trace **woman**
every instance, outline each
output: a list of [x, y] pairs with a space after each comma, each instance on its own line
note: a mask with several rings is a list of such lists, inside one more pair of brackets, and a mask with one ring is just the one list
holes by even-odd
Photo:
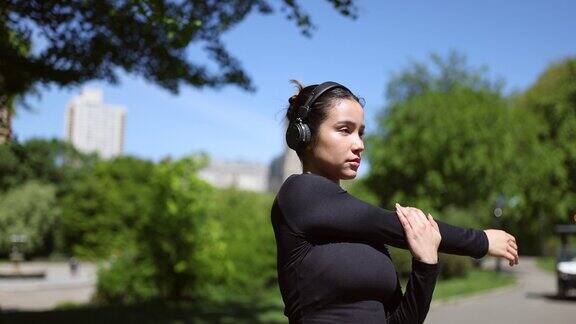
[[[480, 258], [486, 255], [508, 258], [511, 266], [518, 263], [517, 245], [513, 236], [501, 230], [481, 230], [459, 227], [433, 220], [431, 215], [425, 216], [419, 209], [396, 206], [396, 211], [390, 211], [367, 203], [351, 195], [339, 185], [339, 179], [355, 179], [363, 151], [364, 113], [359, 99], [343, 85], [331, 82], [305, 87], [296, 81], [300, 92], [290, 98], [287, 117], [290, 122], [286, 135], [288, 146], [296, 151], [302, 163], [303, 173], [290, 175], [282, 185], [272, 205], [271, 218], [277, 245], [277, 268], [280, 289], [285, 306], [284, 313], [292, 323], [422, 323], [427, 314], [438, 272], [437, 251]], [[406, 291], [403, 296], [396, 271], [385, 244], [409, 250], [412, 254], [412, 269]]]

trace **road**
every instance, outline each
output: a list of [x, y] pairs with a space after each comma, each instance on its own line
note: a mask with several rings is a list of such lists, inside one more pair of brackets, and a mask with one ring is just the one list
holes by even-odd
[[576, 324], [576, 297], [572, 296], [563, 300], [556, 298], [556, 283], [555, 275], [540, 269], [536, 264], [536, 259], [531, 257], [521, 257], [519, 265], [510, 268], [506, 262], [502, 262], [502, 269], [518, 277], [518, 285], [511, 288], [501, 288], [488, 293], [443, 303], [433, 303], [426, 319], [425, 324], [464, 323], [469, 324], [483, 323], [530, 324]]

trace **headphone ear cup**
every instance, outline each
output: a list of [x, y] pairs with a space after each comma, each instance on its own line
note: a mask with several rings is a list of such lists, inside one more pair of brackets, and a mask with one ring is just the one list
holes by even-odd
[[298, 122], [294, 122], [289, 124], [286, 134], [286, 140], [288, 147], [296, 151], [303, 149], [307, 146], [310, 141], [311, 137], [311, 132], [308, 125]]
[[301, 149], [305, 149], [307, 147], [311, 140], [311, 131], [308, 125], [306, 124], [300, 124], [301, 126], [302, 140], [302, 144]]

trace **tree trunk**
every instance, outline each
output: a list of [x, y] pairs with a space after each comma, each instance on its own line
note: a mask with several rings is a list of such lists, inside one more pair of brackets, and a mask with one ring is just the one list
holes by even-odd
[[0, 144], [2, 144], [10, 140], [11, 138], [12, 131], [11, 127], [11, 123], [12, 113], [10, 108], [6, 106], [0, 106]]

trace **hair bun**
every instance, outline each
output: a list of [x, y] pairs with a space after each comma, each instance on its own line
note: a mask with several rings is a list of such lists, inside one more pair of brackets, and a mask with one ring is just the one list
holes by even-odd
[[294, 95], [290, 97], [289, 100], [288, 99], [290, 105], [294, 104], [294, 103], [296, 100], [298, 95]]

